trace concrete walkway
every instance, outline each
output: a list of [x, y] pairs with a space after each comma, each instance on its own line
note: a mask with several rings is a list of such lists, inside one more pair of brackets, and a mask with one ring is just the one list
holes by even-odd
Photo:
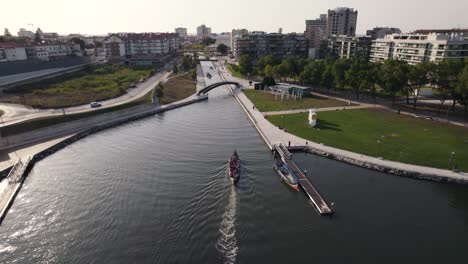
[[[468, 183], [468, 173], [459, 173], [447, 170], [408, 164], [381, 159], [331, 147], [309, 141], [286, 132], [273, 125], [266, 119], [262, 113], [257, 110], [253, 110], [254, 105], [240, 89], [235, 89], [233, 93], [253, 122], [255, 126], [266, 142], [271, 149], [273, 144], [283, 143], [285, 146], [310, 147], [319, 152], [327, 153], [336, 157], [341, 157], [341, 160], [348, 161], [355, 164], [362, 163], [369, 164], [365, 167], [370, 167], [374, 166], [388, 168], [395, 170], [404, 171], [413, 174], [430, 177], [444, 178], [451, 180]], [[240, 79], [227, 76], [227, 70], [222, 70], [221, 74], [228, 80], [238, 81]], [[248, 81], [243, 81], [244, 84], [248, 85]]]
[[[342, 107], [344, 106], [338, 107], [334, 107], [314, 108], [315, 112], [324, 112], [328, 111], [345, 110], [363, 109], [372, 107], [373, 106], [365, 105], [361, 105], [359, 106], [354, 106]], [[311, 108], [309, 109], [300, 109], [292, 110], [276, 111], [262, 112], [263, 116], [281, 115], [295, 114], [300, 113], [307, 113]]]

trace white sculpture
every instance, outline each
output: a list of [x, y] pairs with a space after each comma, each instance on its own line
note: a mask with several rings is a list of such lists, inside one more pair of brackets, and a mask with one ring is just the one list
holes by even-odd
[[317, 123], [317, 115], [315, 111], [315, 109], [310, 109], [309, 111], [308, 120], [309, 124], [313, 127], [316, 127]]

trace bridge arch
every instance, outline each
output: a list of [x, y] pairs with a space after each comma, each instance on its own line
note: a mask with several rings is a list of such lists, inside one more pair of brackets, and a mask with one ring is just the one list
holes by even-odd
[[236, 87], [240, 87], [240, 84], [237, 82], [223, 81], [225, 82], [220, 82], [212, 84], [204, 88], [197, 93], [197, 95], [200, 95], [205, 94], [214, 89], [221, 86], [228, 85], [236, 85]]

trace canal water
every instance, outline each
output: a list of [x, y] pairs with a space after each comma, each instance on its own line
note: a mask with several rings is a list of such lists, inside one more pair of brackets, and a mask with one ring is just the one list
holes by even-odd
[[[328, 201], [335, 203], [336, 214], [332, 218], [319, 216], [303, 194], [292, 191], [281, 182], [272, 169], [273, 158], [236, 102], [224, 87], [211, 92], [209, 100], [92, 135], [60, 151], [37, 164], [27, 179], [10, 211], [0, 227], [0, 263], [413, 263], [465, 263], [468, 256], [468, 191], [466, 187], [425, 182], [382, 174], [310, 155], [295, 153], [294, 157]], [[243, 168], [238, 186], [233, 188], [226, 174], [228, 158], [236, 148], [239, 153]]]

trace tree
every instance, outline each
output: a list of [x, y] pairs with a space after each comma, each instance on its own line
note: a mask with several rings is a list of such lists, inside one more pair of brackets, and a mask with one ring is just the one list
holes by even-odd
[[176, 63], [174, 63], [172, 68], [172, 72], [175, 74], [179, 73], [178, 72], [178, 67]]
[[407, 82], [406, 74], [401, 66], [403, 63], [402, 61], [392, 60], [386, 60], [381, 67], [381, 73], [380, 84], [386, 92], [392, 96], [392, 105], [395, 106], [395, 96], [398, 91], [400, 91]]
[[334, 84], [334, 77], [332, 71], [332, 67], [334, 66], [328, 65], [327, 64], [322, 74], [320, 84], [321, 86], [329, 89], [330, 90], [333, 88]]
[[276, 83], [274, 77], [270, 76], [265, 76], [263, 79], [262, 83], [267, 86], [272, 86], [276, 85]]
[[408, 76], [410, 84], [409, 87], [411, 88], [409, 89], [413, 95], [413, 109], [416, 110], [416, 106], [418, 97], [420, 93], [421, 88], [427, 84], [428, 84], [430, 80], [429, 81], [430, 72], [432, 68], [431, 64], [427, 62], [422, 62], [411, 67], [409, 71], [409, 76]]
[[3, 36], [6, 38], [12, 38], [12, 34], [10, 32], [8, 28], [4, 28], [4, 32]]
[[75, 44], [79, 44], [81, 50], [84, 50], [85, 46], [86, 46], [85, 41], [80, 38], [76, 37], [73, 37], [71, 40], [71, 42]]
[[275, 73], [279, 78], [283, 78], [283, 82], [285, 79], [289, 74], [288, 69], [285, 62], [280, 64], [273, 67]]
[[42, 37], [43, 33], [41, 29], [39, 28], [38, 27], [35, 33], [34, 40], [34, 42], [38, 43], [42, 42]]
[[340, 87], [343, 89], [345, 88], [346, 80], [346, 71], [349, 69], [349, 65], [347, 60], [337, 60], [333, 65], [332, 72], [334, 79], [335, 84]]
[[228, 52], [228, 46], [222, 43], [217, 46], [217, 51], [223, 55], [226, 55]]
[[355, 91], [356, 95], [356, 97], [359, 101], [360, 92], [360, 89], [364, 86], [365, 76], [365, 75], [367, 71], [367, 67], [366, 62], [360, 59], [356, 58], [354, 58], [351, 63], [350, 67], [346, 70], [345, 75], [345, 80], [347, 84], [351, 86], [351, 88]]
[[206, 37], [202, 39], [202, 44], [205, 46], [209, 46], [217, 42], [216, 41], [216, 40], [209, 37]]
[[190, 57], [191, 56], [185, 56], [183, 57], [182, 66], [183, 70], [186, 71], [190, 70], [192, 67], [193, 62], [192, 61]]
[[372, 99], [373, 97], [373, 103], [376, 104], [376, 84], [380, 81], [379, 77], [381, 73], [380, 70], [381, 63], [370, 63], [369, 66], [367, 73], [365, 77], [365, 82], [368, 86], [367, 87], [371, 89]]
[[239, 71], [244, 75], [251, 74], [253, 70], [252, 60], [250, 56], [246, 55], [242, 55], [239, 59]]
[[271, 65], [267, 65], [264, 70], [264, 75], [268, 77], [274, 77], [275, 73], [274, 71], [274, 67]]
[[268, 65], [273, 66], [275, 66], [280, 63], [280, 61], [272, 55], [270, 54], [262, 56], [261, 56], [258, 61], [258, 62], [257, 66], [260, 71], [264, 71], [265, 69]]
[[455, 88], [455, 92], [457, 99], [457, 100], [460, 104], [464, 106], [464, 116], [465, 120], [468, 120], [468, 63], [464, 68], [464, 69], [460, 74], [458, 77], [458, 81], [457, 84]]

